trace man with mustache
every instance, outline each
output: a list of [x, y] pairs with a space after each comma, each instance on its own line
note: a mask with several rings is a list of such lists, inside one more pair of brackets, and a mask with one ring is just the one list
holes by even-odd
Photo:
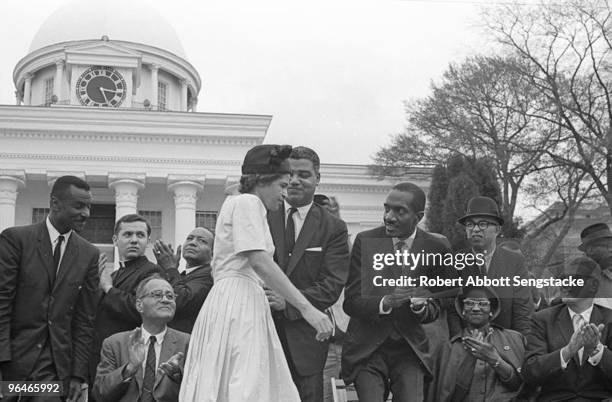
[[[173, 252], [172, 247], [161, 240], [155, 242], [154, 250], [158, 265], [164, 268], [166, 275], [176, 294], [176, 312], [174, 318], [168, 325], [173, 328], [187, 333], [191, 333], [198, 314], [205, 300], [213, 285], [213, 281], [210, 262], [211, 262], [214, 239], [213, 233], [204, 227], [198, 227], [189, 233], [182, 247], [178, 246], [176, 253]], [[178, 268], [181, 256], [186, 260], [186, 269], [179, 273]]]
[[[444, 255], [450, 252], [444, 239], [430, 234], [416, 227], [424, 215], [426, 196], [422, 189], [413, 183], [403, 182], [395, 185], [388, 194], [384, 203], [384, 226], [359, 233], [355, 239], [350, 260], [349, 277], [345, 292], [344, 310], [350, 317], [342, 354], [342, 377], [348, 383], [354, 382], [360, 401], [384, 401], [391, 390], [394, 401], [420, 402], [424, 399], [426, 379], [432, 377], [434, 343], [440, 340], [431, 341], [422, 324], [434, 322], [440, 313], [440, 302], [429, 298], [430, 290], [435, 292], [440, 289], [410, 286], [380, 287], [373, 285], [375, 275], [390, 280], [406, 276], [417, 279], [421, 276], [442, 277], [449, 275], [438, 260], [423, 261], [415, 267], [406, 266], [401, 263], [393, 263], [378, 270], [373, 269], [372, 254], [427, 253]], [[440, 336], [447, 335], [436, 329]]]
[[[468, 202], [466, 214], [457, 221], [465, 227], [467, 238], [471, 246], [471, 250], [463, 250], [464, 254], [480, 254], [481, 259], [475, 258], [474, 262], [484, 259], [484, 264], [467, 266], [461, 273], [465, 283], [469, 276], [476, 277], [501, 278], [518, 276], [524, 279], [528, 279], [528, 272], [524, 263], [524, 257], [520, 252], [497, 246], [497, 238], [500, 234], [504, 221], [501, 216], [496, 202], [488, 197], [479, 196], [471, 198]], [[493, 322], [505, 328], [517, 331], [526, 336], [530, 329], [530, 322], [534, 309], [530, 286], [501, 286], [493, 288], [500, 298], [500, 313]], [[452, 315], [449, 319], [452, 335], [461, 331], [460, 323], [459, 325]]]
[[161, 268], [148, 260], [144, 254], [150, 239], [151, 229], [150, 225], [144, 217], [136, 214], [123, 215], [115, 224], [113, 242], [118, 252], [120, 268], [114, 272], [112, 265], [106, 266], [106, 259], [100, 259], [100, 283], [99, 288], [101, 297], [96, 319], [94, 344], [90, 361], [90, 369], [91, 383], [93, 383], [97, 365], [100, 360], [100, 352], [103, 340], [118, 332], [131, 330], [141, 324], [141, 317], [135, 306], [136, 296], [136, 288], [143, 279], [154, 273], [163, 273]]
[[[0, 234], [0, 381], [62, 381], [68, 402], [76, 400], [81, 392], [81, 384], [87, 381], [88, 359], [94, 332], [93, 318], [96, 312], [99, 250], [76, 233], [81, 230], [89, 217], [91, 202], [90, 186], [84, 181], [74, 176], [63, 176], [56, 180], [50, 193], [50, 213], [44, 222], [26, 226], [8, 228]], [[60, 396], [43, 397], [20, 397], [20, 401], [60, 401]], [[5, 396], [4, 401], [11, 401], [13, 397]]]

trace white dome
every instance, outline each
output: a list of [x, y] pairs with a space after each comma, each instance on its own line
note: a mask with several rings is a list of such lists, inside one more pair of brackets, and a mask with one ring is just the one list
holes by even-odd
[[53, 13], [43, 24], [35, 36], [30, 47], [30, 52], [37, 50], [46, 46], [64, 42], [79, 40], [98, 40], [105, 34], [111, 40], [119, 40], [154, 46], [170, 52], [186, 60], [184, 49], [173, 27], [156, 11], [144, 1], [92, 0], [76, 0]]

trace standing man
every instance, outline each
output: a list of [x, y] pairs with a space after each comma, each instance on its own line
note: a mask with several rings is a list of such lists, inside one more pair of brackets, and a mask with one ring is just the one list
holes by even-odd
[[[14, 381], [63, 381], [65, 394], [70, 402], [80, 396], [82, 383], [86, 382], [88, 374], [88, 358], [93, 338], [98, 286], [98, 249], [76, 233], [82, 229], [89, 216], [91, 201], [90, 187], [85, 181], [73, 176], [64, 176], [57, 179], [51, 190], [49, 215], [44, 222], [27, 226], [8, 228], [0, 234], [0, 379]], [[25, 398], [20, 400], [59, 401], [61, 398]]]
[[168, 328], [167, 324], [174, 317], [176, 296], [170, 284], [158, 274], [153, 274], [138, 285], [136, 293], [137, 297], [135, 306], [142, 319], [142, 326], [130, 331], [117, 333], [104, 340], [101, 353], [102, 357], [97, 369], [94, 391], [98, 400], [112, 402], [151, 402], [158, 401], [169, 402], [178, 401], [178, 397], [185, 355], [188, 347], [189, 335], [185, 333]]
[[[289, 161], [292, 172], [283, 207], [268, 213], [268, 220], [275, 247], [275, 260], [293, 283], [315, 307], [322, 311], [330, 307], [338, 298], [346, 281], [348, 273], [348, 241], [346, 224], [312, 201], [320, 178], [319, 168], [320, 164], [319, 157], [312, 149], [304, 147], [293, 148]], [[268, 299], [274, 314], [275, 323], [293, 378], [303, 402], [321, 402], [323, 398], [323, 373], [329, 346], [329, 342], [318, 342], [315, 338], [315, 331], [301, 316], [296, 309], [271, 290], [266, 290]]]
[[[177, 249], [176, 255], [173, 251], [172, 247], [160, 240], [155, 242], [154, 250], [158, 265], [164, 269], [169, 281], [173, 286], [176, 296], [176, 312], [173, 319], [167, 326], [190, 334], [198, 314], [205, 300], [213, 285], [213, 281], [210, 262], [211, 262], [214, 237], [211, 231], [202, 227], [197, 227], [187, 236], [181, 251], [181, 245]], [[186, 267], [184, 271], [179, 273], [178, 269], [181, 253], [186, 262]]]
[[[464, 253], [480, 254], [484, 260], [484, 264], [467, 266], [462, 272], [465, 281], [469, 276], [486, 276], [490, 278], [512, 278], [516, 276], [526, 279], [528, 274], [522, 253], [514, 251], [504, 247], [497, 247], [497, 239], [504, 221], [501, 216], [496, 202], [489, 197], [477, 196], [469, 200], [466, 214], [457, 221], [465, 227], [467, 238], [472, 248]], [[529, 333], [531, 326], [530, 321], [534, 311], [530, 286], [501, 286], [493, 288], [501, 300], [500, 314], [492, 321], [497, 325], [520, 332], [525, 336]], [[456, 325], [452, 325], [453, 335], [461, 330]]]
[[114, 272], [112, 266], [106, 266], [106, 260], [102, 258], [100, 272], [100, 284], [99, 289], [102, 294], [96, 319], [94, 345], [90, 359], [90, 369], [91, 383], [93, 383], [97, 365], [100, 359], [100, 352], [103, 340], [109, 336], [118, 332], [131, 330], [141, 324], [141, 317], [135, 306], [136, 294], [136, 288], [143, 279], [154, 273], [162, 273], [161, 268], [149, 261], [144, 254], [150, 239], [151, 227], [144, 217], [136, 214], [129, 214], [123, 216], [115, 223], [113, 241], [118, 250], [120, 269]]
[[596, 261], [599, 265], [602, 271], [602, 276], [598, 292], [595, 299], [596, 304], [612, 309], [612, 233], [606, 223], [596, 223], [585, 228], [580, 235], [582, 243], [578, 247], [579, 250], [584, 252], [586, 256]]
[[526, 360], [522, 369], [523, 378], [529, 385], [542, 387], [536, 401], [600, 401], [612, 397], [612, 318], [612, 310], [593, 304], [593, 298], [597, 291], [601, 278], [601, 271], [597, 263], [588, 257], [578, 257], [563, 267], [560, 277], [566, 279], [571, 277], [585, 281], [582, 286], [569, 285], [561, 288], [561, 302], [536, 313], [533, 319], [531, 332], [527, 338]]
[[360, 401], [384, 401], [392, 390], [394, 401], [423, 401], [425, 380], [433, 372], [432, 348], [422, 324], [432, 322], [438, 317], [440, 306], [438, 301], [428, 298], [430, 288], [399, 286], [392, 288], [377, 287], [380, 279], [398, 279], [404, 276], [415, 278], [422, 276], [436, 277], [445, 275], [441, 260], [434, 258], [411, 268], [398, 263], [375, 270], [372, 263], [374, 255], [394, 255], [398, 253], [421, 253], [440, 254], [441, 258], [450, 251], [442, 238], [432, 235], [416, 227], [424, 214], [426, 196], [422, 189], [412, 183], [397, 183], [388, 194], [384, 204], [384, 225], [358, 234], [353, 245], [344, 309], [351, 318], [348, 327], [342, 355], [342, 376], [347, 383], [354, 382]]

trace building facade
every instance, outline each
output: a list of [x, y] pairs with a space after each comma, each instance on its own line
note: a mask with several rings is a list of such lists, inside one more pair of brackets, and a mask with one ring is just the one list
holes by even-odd
[[[104, 3], [72, 28], [65, 23], [84, 13], [88, 2], [77, 1], [53, 14], [36, 35], [29, 51], [16, 65], [13, 78], [16, 90], [16, 105], [0, 105], [0, 230], [10, 226], [27, 224], [44, 219], [48, 211], [50, 187], [58, 176], [70, 174], [83, 178], [92, 186], [93, 202], [90, 219], [82, 235], [112, 256], [112, 226], [119, 217], [128, 213], [142, 213], [152, 222], [153, 237], [179, 245], [195, 225], [214, 227], [218, 210], [229, 191], [239, 180], [241, 162], [247, 150], [264, 141], [272, 116], [197, 112], [197, 100], [203, 85], [198, 71], [188, 62], [180, 41], [171, 26], [145, 6], [138, 9], [139, 21], [124, 21], [130, 14], [114, 15], [111, 3]], [[366, 166], [323, 163], [321, 167], [321, 184], [318, 192], [336, 196], [340, 203], [342, 217], [347, 223], [351, 234], [379, 225], [382, 220], [382, 201], [393, 181], [376, 181], [369, 174]], [[430, 169], [415, 169], [408, 179], [428, 189]]]

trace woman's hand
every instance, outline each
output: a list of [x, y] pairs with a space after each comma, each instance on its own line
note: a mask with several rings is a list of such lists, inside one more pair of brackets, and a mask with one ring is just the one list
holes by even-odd
[[474, 338], [470, 337], [464, 337], [463, 342], [464, 346], [469, 353], [476, 358], [482, 360], [491, 365], [495, 364], [500, 358], [499, 354], [496, 349], [492, 344], [478, 340]]
[[328, 316], [324, 313], [311, 306], [304, 312], [302, 312], [302, 315], [307, 322], [317, 331], [316, 338], [319, 341], [324, 341], [328, 339], [332, 334], [333, 330], [333, 325], [331, 321]]

